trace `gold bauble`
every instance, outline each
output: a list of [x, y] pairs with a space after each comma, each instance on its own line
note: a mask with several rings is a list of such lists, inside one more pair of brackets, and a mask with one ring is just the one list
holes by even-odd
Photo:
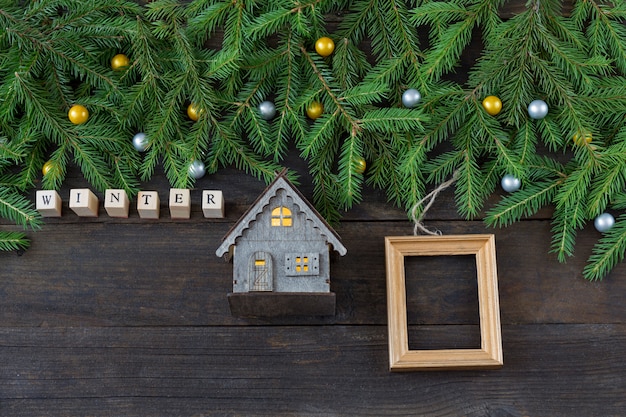
[[54, 163], [50, 160], [47, 160], [49, 161], [45, 162], [42, 168], [42, 173], [44, 176], [48, 174], [53, 167]]
[[71, 122], [76, 125], [82, 124], [86, 122], [89, 117], [89, 113], [86, 107], [82, 105], [78, 104], [77, 105], [73, 105], [70, 109], [68, 113], [68, 117]]
[[499, 114], [502, 109], [502, 101], [498, 97], [494, 96], [487, 96], [482, 102], [482, 106], [487, 112], [489, 114], [493, 116]]
[[125, 69], [129, 67], [130, 62], [129, 58], [124, 54], [116, 54], [111, 60], [111, 65], [112, 69], [116, 71], [120, 71]]
[[356, 166], [357, 164], [356, 172], [360, 174], [363, 174], [366, 170], [367, 166], [366, 162], [364, 158], [359, 157], [359, 158], [356, 159]]
[[324, 110], [323, 104], [317, 101], [315, 101], [310, 104], [309, 105], [306, 110], [307, 116], [311, 119], [315, 120], [321, 116]]
[[187, 108], [187, 114], [190, 119], [194, 121], [198, 121], [203, 112], [203, 110], [194, 104], [192, 102]]
[[577, 132], [573, 137], [573, 140], [576, 145], [580, 146], [584, 144], [588, 144], [592, 142], [592, 136], [591, 132], [585, 131], [581, 132]]
[[333, 40], [328, 37], [321, 37], [316, 41], [315, 45], [315, 49], [318, 54], [323, 57], [326, 57], [332, 54], [335, 48], [335, 44], [334, 44]]

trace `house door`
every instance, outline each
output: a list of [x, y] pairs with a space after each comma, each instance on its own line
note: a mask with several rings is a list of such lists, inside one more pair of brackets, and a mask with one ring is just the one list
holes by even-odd
[[273, 291], [273, 280], [272, 259], [270, 253], [260, 251], [253, 254], [252, 255], [249, 262], [249, 272], [248, 276], [249, 282], [249, 291]]

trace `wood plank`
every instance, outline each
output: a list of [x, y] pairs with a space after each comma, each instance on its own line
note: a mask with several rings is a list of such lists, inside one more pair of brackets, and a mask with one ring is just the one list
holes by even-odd
[[[124, 416], [221, 415], [341, 415], [376, 416], [384, 415], [475, 416], [575, 416], [621, 415], [626, 405], [626, 364], [623, 360], [626, 325], [510, 325], [503, 328], [505, 367], [499, 370], [486, 371], [418, 372], [398, 374], [388, 372], [386, 326], [266, 326], [243, 328], [202, 327], [192, 328], [0, 328], [0, 414], [13, 416], [54, 415]], [[453, 339], [459, 326], [434, 326]]]
[[[386, 324], [384, 236], [404, 235], [412, 233], [410, 222], [346, 222], [336, 228], [349, 252], [344, 258], [334, 255], [331, 261], [331, 290], [337, 294], [337, 311], [335, 317], [317, 318], [236, 319], [231, 316], [226, 294], [232, 291], [232, 265], [215, 256], [214, 252], [231, 224], [223, 222], [206, 221], [201, 224], [193, 223], [122, 224], [84, 223], [49, 225], [39, 232], [30, 249], [21, 256], [10, 253], [0, 253], [0, 296], [1, 324], [7, 326], [110, 326], [167, 325], [171, 326], [271, 324]], [[589, 228], [580, 233], [578, 255], [566, 264], [559, 264], [549, 252], [550, 224], [542, 221], [533, 221], [500, 230], [487, 229], [479, 222], [436, 222], [430, 223], [448, 234], [495, 232], [502, 323], [626, 323], [623, 296], [626, 292], [626, 266], [622, 264], [603, 282], [588, 282], [582, 278], [581, 273], [586, 257], [599, 234]], [[462, 272], [468, 268], [467, 259], [450, 257], [444, 264], [418, 258], [412, 270], [425, 272], [407, 281], [409, 297], [406, 304], [417, 307], [408, 314], [410, 323], [441, 324], [477, 324], [477, 304], [470, 278]]]

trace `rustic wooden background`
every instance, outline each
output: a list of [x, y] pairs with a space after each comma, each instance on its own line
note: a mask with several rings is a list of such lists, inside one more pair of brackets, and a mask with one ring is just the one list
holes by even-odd
[[[32, 247], [24, 253], [0, 253], [0, 416], [207, 416], [211, 415], [372, 416], [617, 416], [626, 414], [626, 308], [626, 265], [620, 265], [602, 282], [587, 282], [580, 274], [598, 234], [591, 225], [579, 234], [575, 257], [560, 265], [550, 253], [550, 210], [505, 229], [487, 229], [481, 221], [462, 221], [455, 212], [452, 189], [443, 193], [428, 214], [427, 224], [446, 233], [496, 233], [504, 361], [502, 370], [393, 373], [388, 372], [384, 236], [412, 234], [412, 226], [404, 212], [387, 203], [383, 192], [367, 189], [363, 203], [348, 213], [336, 229], [349, 252], [344, 258], [335, 254], [331, 264], [332, 290], [338, 295], [336, 316], [242, 320], [230, 316], [226, 294], [231, 290], [232, 266], [213, 254], [227, 231], [266, 186], [233, 168], [199, 180], [192, 194], [193, 207], [191, 220], [171, 220], [165, 204], [159, 221], [140, 220], [134, 207], [129, 219], [112, 219], [103, 212], [97, 219], [79, 218], [66, 206], [70, 188], [89, 187], [78, 171], [72, 168], [62, 192], [64, 217], [47, 220], [44, 230], [32, 234]], [[419, 258], [407, 261], [407, 285], [411, 348], [475, 348], [479, 343], [476, 287], [472, 259], [465, 257]], [[204, 220], [200, 208], [201, 189], [222, 189], [226, 200], [226, 219]], [[293, 152], [285, 165], [301, 173], [300, 190], [310, 199], [313, 191], [304, 163]], [[165, 202], [169, 187], [162, 173], [141, 188], [158, 191]], [[2, 229], [16, 228], [2, 220]]]

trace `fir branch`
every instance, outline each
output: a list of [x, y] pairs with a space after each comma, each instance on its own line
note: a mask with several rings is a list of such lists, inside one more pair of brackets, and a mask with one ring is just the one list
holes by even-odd
[[27, 249], [31, 242], [27, 239], [25, 234], [20, 232], [14, 232], [0, 231], [0, 251], [18, 251]]
[[587, 210], [583, 200], [579, 200], [566, 204], [558, 205], [555, 210], [552, 231], [553, 235], [551, 247], [551, 252], [557, 254], [557, 259], [561, 262], [565, 262], [567, 256], [572, 256], [574, 251], [576, 234], [584, 226], [585, 220], [585, 214]]
[[32, 207], [32, 203], [27, 199], [16, 191], [16, 189], [4, 186], [0, 186], [0, 216], [9, 220], [25, 228], [30, 228], [35, 230], [40, 228], [42, 224], [41, 215]]
[[549, 180], [536, 182], [526, 186], [522, 189], [504, 198], [494, 207], [486, 212], [485, 223], [491, 227], [496, 227], [508, 226], [522, 219], [533, 215], [543, 207], [547, 206], [553, 199], [560, 185], [560, 181]]
[[418, 110], [410, 109], [388, 108], [383, 108], [365, 112], [359, 121], [357, 131], [361, 129], [380, 133], [384, 134], [392, 132], [396, 132], [419, 131], [423, 130], [422, 122], [428, 120], [427, 116]]
[[308, 136], [306, 138], [299, 146], [301, 150], [301, 157], [307, 159], [318, 153], [329, 142], [333, 141], [336, 136], [336, 131], [339, 113], [337, 111], [329, 115], [324, 115], [317, 119], [313, 125]]
[[363, 154], [362, 144], [358, 137], [350, 136], [344, 142], [341, 148], [339, 163], [339, 170], [337, 176], [337, 181], [341, 184], [339, 197], [342, 208], [347, 210], [351, 208], [354, 204], [358, 204], [361, 199], [361, 191], [363, 180], [363, 174], [358, 172], [359, 167], [358, 162]]
[[482, 206], [484, 197], [483, 192], [480, 187], [482, 182], [479, 166], [470, 153], [465, 150], [459, 169], [455, 191], [455, 197], [457, 206], [460, 214], [467, 219], [475, 217], [479, 212]]
[[622, 214], [611, 229], [607, 231], [594, 247], [583, 272], [585, 278], [592, 281], [603, 279], [615, 265], [623, 261], [626, 250], [626, 215]]

